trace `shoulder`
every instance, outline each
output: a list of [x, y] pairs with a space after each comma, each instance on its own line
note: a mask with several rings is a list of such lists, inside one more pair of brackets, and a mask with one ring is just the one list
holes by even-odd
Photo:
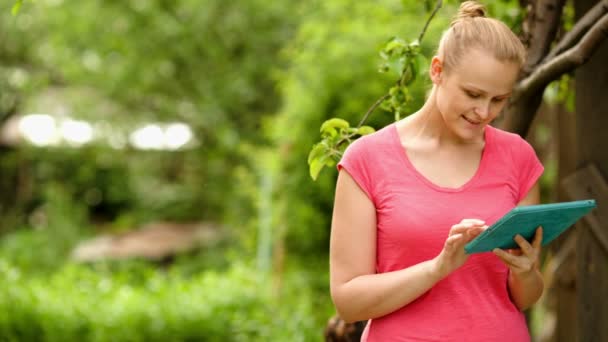
[[381, 174], [384, 157], [391, 152], [390, 148], [393, 137], [394, 125], [388, 125], [373, 133], [360, 137], [349, 145], [337, 166], [338, 170], [345, 169], [349, 174], [372, 201], [375, 201], [378, 187], [378, 181], [382, 179]]
[[491, 126], [486, 126], [490, 131], [491, 136], [495, 146], [499, 151], [505, 152], [509, 152], [513, 157], [517, 157], [518, 155], [525, 154], [534, 153], [533, 147], [522, 137], [518, 134], [510, 132]]
[[378, 152], [386, 149], [386, 147], [391, 145], [392, 139], [393, 130], [395, 129], [394, 124], [390, 124], [370, 134], [362, 136], [351, 143], [347, 149], [361, 152], [372, 151]]
[[517, 171], [518, 172], [522, 172], [522, 168], [539, 168], [540, 164], [541, 164], [534, 148], [531, 144], [518, 134], [513, 133], [489, 126], [488, 127], [492, 133], [492, 137], [494, 140], [494, 146], [493, 150], [498, 152], [497, 156], [501, 154], [503, 161], [510, 162]]
[[392, 144], [394, 140], [395, 128], [393, 124], [381, 128], [375, 132], [361, 137], [352, 142], [346, 149], [343, 154], [340, 161], [337, 166], [338, 170], [345, 168], [350, 174], [355, 176], [359, 175], [371, 181], [377, 173], [383, 162], [392, 152]]
[[515, 133], [510, 132], [488, 125], [487, 128], [491, 131], [492, 137], [497, 143], [502, 144], [513, 145], [517, 145], [526, 141], [519, 135]]

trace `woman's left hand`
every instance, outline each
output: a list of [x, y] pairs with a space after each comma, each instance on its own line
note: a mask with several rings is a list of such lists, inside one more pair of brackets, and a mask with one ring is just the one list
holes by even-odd
[[528, 274], [538, 269], [539, 259], [541, 252], [542, 235], [543, 235], [542, 227], [538, 227], [536, 231], [532, 245], [519, 234], [514, 238], [515, 242], [519, 245], [520, 249], [514, 249], [504, 250], [496, 248], [493, 251], [509, 268], [512, 273], [519, 276]]

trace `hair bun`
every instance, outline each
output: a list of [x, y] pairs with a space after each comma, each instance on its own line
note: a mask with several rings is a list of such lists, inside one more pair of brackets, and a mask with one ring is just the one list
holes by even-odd
[[466, 19], [471, 19], [477, 17], [486, 17], [486, 10], [484, 6], [476, 1], [466, 1], [461, 4], [457, 15], [453, 21], [451, 26], [460, 21]]

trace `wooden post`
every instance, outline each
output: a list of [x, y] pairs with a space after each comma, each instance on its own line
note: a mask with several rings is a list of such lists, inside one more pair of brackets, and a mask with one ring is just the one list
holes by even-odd
[[[577, 285], [578, 307], [578, 340], [582, 342], [591, 341], [608, 341], [608, 255], [605, 235], [608, 230], [608, 203], [606, 198], [605, 177], [608, 173], [608, 147], [606, 141], [606, 129], [608, 129], [608, 102], [606, 98], [608, 86], [608, 44], [603, 43], [587, 63], [575, 71], [576, 106], [579, 153], [577, 155], [579, 168], [593, 163], [597, 171], [586, 171], [595, 173], [595, 180], [587, 180], [590, 185], [582, 190], [589, 191], [597, 196], [598, 208], [594, 210], [598, 218], [595, 222], [588, 220], [583, 221], [577, 245], [577, 262], [578, 270]], [[573, 2], [575, 10], [575, 17], [580, 18], [585, 12], [598, 3], [598, 0], [578, 0]]]
[[590, 164], [562, 180], [562, 184], [571, 199], [583, 199], [594, 198], [598, 203], [598, 208], [589, 213], [581, 223], [583, 229], [580, 229], [577, 246], [578, 292], [578, 331], [577, 335], [579, 341], [608, 341], [608, 308], [606, 304], [606, 299], [608, 295], [608, 227], [606, 223], [608, 219], [608, 184], [596, 166]]
[[[555, 281], [546, 283], [550, 308], [554, 310], [555, 318], [553, 330], [548, 332], [548, 341], [557, 342], [567, 342], [576, 340], [577, 328], [577, 306], [576, 283], [577, 274], [576, 249], [578, 229], [571, 229], [550, 246], [554, 258], [546, 271]], [[569, 111], [564, 104], [557, 104], [552, 108], [555, 112], [553, 132], [557, 143], [558, 156], [558, 181], [576, 170], [578, 149], [577, 142], [576, 118], [575, 113]], [[557, 201], [567, 201], [569, 197], [563, 187], [557, 184]], [[574, 87], [574, 81], [570, 86]]]

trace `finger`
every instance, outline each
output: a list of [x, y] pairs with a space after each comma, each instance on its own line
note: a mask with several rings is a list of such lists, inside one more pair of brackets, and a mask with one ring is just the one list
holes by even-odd
[[521, 249], [507, 249], [506, 251], [510, 254], [517, 256], [521, 256], [522, 254], [522, 253]]
[[463, 223], [470, 223], [478, 225], [485, 225], [485, 221], [478, 219], [464, 219], [460, 222]]
[[520, 257], [510, 254], [505, 251], [501, 249], [495, 248], [493, 251], [499, 258], [509, 265], [516, 268], [522, 268], [525, 266], [524, 265]]
[[535, 258], [536, 256], [535, 250], [530, 243], [519, 234], [517, 234], [514, 239], [515, 241], [519, 246], [523, 254], [531, 258]]
[[542, 243], [543, 237], [543, 229], [544, 228], [540, 227], [536, 230], [534, 241], [533, 239], [533, 246], [535, 250], [540, 251]]
[[464, 234], [467, 230], [471, 228], [472, 227], [468, 224], [457, 224], [453, 226], [452, 226], [450, 230], [449, 235], [450, 236], [457, 234]]
[[462, 239], [464, 235], [460, 234], [456, 234], [447, 238], [445, 244], [444, 248], [449, 251], [453, 250], [458, 243], [458, 241]]
[[[501, 250], [497, 251], [495, 253], [500, 260], [510, 268], [515, 269], [519, 268], [518, 264], [516, 264], [513, 260], [508, 257], [508, 253], [507, 253]], [[502, 251], [503, 252], [505, 253], [503, 255]]]
[[468, 229], [464, 234], [466, 239], [466, 241], [467, 243], [473, 240], [479, 236], [485, 229], [484, 227], [476, 227]]
[[469, 230], [475, 230], [480, 229], [485, 230], [489, 226], [483, 225], [479, 225], [475, 223], [467, 222], [465, 223], [460, 223], [452, 226], [449, 233], [449, 236], [456, 234], [460, 234], [464, 233]]
[[485, 225], [480, 227], [475, 227], [471, 228], [468, 230], [469, 234], [474, 235], [478, 235], [484, 232], [488, 227], [489, 226]]
[[452, 244], [460, 238], [461, 238], [463, 234], [459, 233], [451, 236], [446, 239], [446, 243]]

